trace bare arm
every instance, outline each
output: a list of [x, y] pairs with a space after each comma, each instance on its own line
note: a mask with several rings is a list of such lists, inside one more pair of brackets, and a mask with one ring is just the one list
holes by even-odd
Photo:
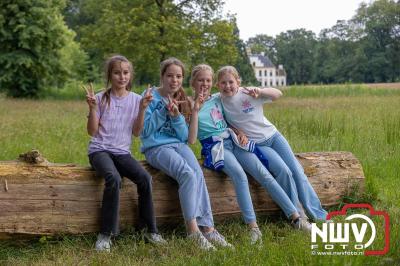
[[196, 98], [192, 105], [192, 112], [190, 120], [189, 130], [188, 143], [191, 144], [195, 144], [197, 138], [198, 130], [198, 114], [204, 102], [204, 98], [202, 93], [198, 94], [200, 95], [196, 95]]
[[276, 100], [282, 96], [283, 95], [281, 91], [279, 89], [273, 88], [261, 88], [260, 90], [260, 94], [261, 96], [270, 98], [272, 101]]
[[94, 109], [90, 108], [87, 123], [87, 131], [90, 136], [94, 136], [97, 134], [99, 127], [99, 119], [97, 118], [96, 109]]
[[139, 137], [143, 128], [144, 122], [144, 117], [146, 108], [140, 108], [139, 111], [138, 115], [134, 123], [133, 128], [133, 134], [135, 137]]
[[94, 92], [93, 85], [90, 83], [88, 87], [82, 86], [85, 90], [87, 94], [86, 95], [86, 101], [89, 107], [89, 113], [87, 123], [87, 131], [90, 136], [94, 136], [97, 134], [99, 127], [99, 118], [98, 118], [96, 113], [97, 109], [97, 103], [96, 98]]
[[139, 137], [143, 128], [144, 124], [144, 118], [147, 106], [148, 106], [153, 99], [153, 97], [151, 93], [152, 88], [151, 90], [150, 84], [149, 86], [146, 91], [146, 92], [140, 102], [139, 112], [137, 117], [134, 123], [133, 128], [133, 134], [135, 137]]
[[191, 113], [189, 128], [188, 143], [191, 144], [195, 144], [197, 138], [198, 130], [198, 111], [192, 110], [192, 115]]
[[282, 92], [278, 89], [274, 88], [266, 88], [250, 87], [246, 87], [248, 88], [244, 88], [243, 92], [255, 98], [262, 97], [269, 98], [273, 101], [276, 100], [282, 96]]

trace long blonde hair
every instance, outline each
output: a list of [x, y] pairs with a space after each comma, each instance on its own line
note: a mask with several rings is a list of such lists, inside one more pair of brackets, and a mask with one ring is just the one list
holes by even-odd
[[[184, 87], [180, 87], [178, 91], [174, 94], [172, 98], [177, 101], [184, 102], [178, 105], [178, 106], [180, 113], [184, 116], [187, 123], [188, 123], [190, 118], [191, 112], [190, 103], [186, 94], [183, 88]], [[163, 86], [162, 82], [163, 76], [167, 70], [169, 66], [174, 65], [175, 65], [181, 68], [183, 77], [185, 76], [185, 66], [179, 59], [172, 57], [165, 60], [160, 63], [160, 84], [161, 88]]]
[[108, 107], [110, 105], [110, 101], [111, 87], [109, 87], [111, 83], [113, 69], [116, 63], [120, 62], [118, 63], [124, 62], [128, 64], [129, 69], [131, 76], [130, 74], [130, 79], [126, 87], [126, 90], [130, 91], [132, 87], [132, 83], [134, 74], [132, 63], [125, 57], [121, 55], [114, 55], [107, 59], [104, 66], [104, 77], [106, 81], [105, 88], [105, 92], [102, 97], [101, 101], [101, 105], [103, 105], [106, 103]]

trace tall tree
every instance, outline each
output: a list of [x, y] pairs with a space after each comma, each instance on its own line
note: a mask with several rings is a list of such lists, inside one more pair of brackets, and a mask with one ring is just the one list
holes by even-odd
[[316, 43], [315, 34], [311, 31], [307, 31], [304, 29], [299, 29], [295, 30], [290, 30], [284, 33], [279, 34], [276, 38], [277, 59], [284, 65], [287, 73], [287, 80], [289, 84], [298, 83], [303, 84], [310, 83], [312, 79], [313, 63], [314, 57], [313, 55]]
[[220, 8], [223, 3], [219, 0], [189, 0], [181, 1], [159, 0], [133, 0], [129, 1], [121, 0], [104, 0], [99, 10], [97, 0], [87, 0], [82, 4], [80, 13], [86, 16], [86, 20], [77, 20], [86, 23], [78, 28], [82, 44], [89, 53], [95, 62], [99, 63], [111, 53], [120, 53], [132, 60], [135, 66], [136, 77], [135, 81], [139, 83], [156, 83], [159, 77], [158, 70], [160, 61], [171, 56], [177, 57], [190, 66], [200, 62], [206, 62], [215, 67], [223, 63], [230, 63], [235, 62], [237, 55], [233, 33], [232, 23], [227, 19], [222, 18]]
[[0, 88], [6, 91], [8, 95], [15, 97], [36, 97], [43, 86], [53, 85], [61, 84], [68, 76], [68, 72], [63, 63], [63, 59], [62, 50], [71, 39], [71, 33], [66, 26], [61, 15], [61, 11], [64, 6], [64, 0], [2, 0], [0, 6]]
[[248, 54], [247, 55], [246, 45], [243, 40], [240, 39], [239, 30], [237, 26], [236, 19], [232, 17], [232, 22], [234, 26], [234, 31], [235, 43], [237, 50], [237, 59], [234, 65], [240, 74], [242, 81], [243, 85], [258, 85], [259, 83], [256, 78], [255, 75], [254, 71], [251, 65]]
[[254, 37], [249, 38], [247, 42], [247, 46], [250, 48], [252, 53], [256, 54], [260, 54], [264, 52], [275, 65], [279, 63], [277, 60], [276, 42], [274, 38], [270, 36], [263, 34], [259, 34]]
[[363, 48], [368, 61], [366, 77], [368, 78], [367, 82], [376, 82], [395, 81], [400, 79], [400, 2], [391, 0], [377, 0], [368, 5], [364, 3], [360, 6], [353, 20], [361, 26], [365, 33], [365, 37], [363, 39]]
[[363, 82], [366, 63], [366, 59], [362, 49], [360, 49], [360, 41], [361, 35], [352, 21], [339, 20], [335, 25], [328, 29], [323, 29], [320, 34], [315, 50], [314, 59], [313, 82], [333, 83], [354, 82]]

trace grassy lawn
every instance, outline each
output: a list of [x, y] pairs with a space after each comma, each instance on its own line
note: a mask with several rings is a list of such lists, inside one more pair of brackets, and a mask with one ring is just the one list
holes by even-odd
[[[248, 245], [246, 227], [239, 218], [222, 224], [216, 224], [218, 228], [236, 248], [232, 250], [221, 249], [210, 253], [200, 251], [186, 242], [183, 226], [176, 228], [161, 228], [163, 234], [169, 242], [168, 246], [157, 247], [144, 243], [141, 234], [133, 231], [125, 232], [114, 242], [114, 250], [109, 254], [100, 254], [93, 251], [95, 234], [26, 240], [16, 240], [0, 241], [0, 265], [66, 265], [152, 265], [156, 264], [175, 265], [400, 265], [400, 191], [400, 90], [389, 88], [371, 88], [361, 85], [322, 86], [292, 87], [284, 92], [284, 97], [272, 104], [264, 106], [266, 115], [286, 137], [295, 152], [328, 151], [350, 151], [361, 161], [366, 179], [366, 194], [346, 200], [353, 202], [366, 202], [372, 204], [376, 210], [382, 210], [389, 213], [391, 221], [391, 243], [390, 252], [384, 256], [322, 256], [312, 255], [310, 251], [310, 236], [304, 233], [292, 230], [286, 221], [280, 218], [258, 217], [258, 221], [263, 233], [263, 245], [256, 247]], [[39, 150], [50, 162], [88, 164], [86, 153], [89, 138], [86, 132], [86, 119], [87, 107], [82, 96], [82, 100], [15, 100], [0, 98], [0, 160], [14, 160], [19, 154], [34, 148]], [[132, 149], [134, 156], [138, 159], [144, 159], [139, 150], [139, 141], [135, 140]], [[199, 157], [199, 144], [192, 147]]]

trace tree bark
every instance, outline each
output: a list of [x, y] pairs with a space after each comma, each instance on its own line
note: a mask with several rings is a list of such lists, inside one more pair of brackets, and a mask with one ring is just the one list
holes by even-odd
[[[45, 235], [64, 234], [78, 234], [99, 231], [100, 212], [104, 183], [102, 177], [96, 177], [95, 172], [88, 167], [79, 166], [72, 164], [52, 164], [43, 159], [35, 163], [29, 163], [25, 161], [0, 161], [0, 238], [10, 237], [14, 234]], [[311, 183], [325, 207], [336, 205], [346, 196], [356, 196], [363, 192], [364, 186], [364, 176], [362, 168], [358, 160], [350, 152], [311, 152], [296, 155], [303, 167]], [[177, 183], [159, 171], [151, 167], [145, 162], [141, 162], [153, 177], [153, 198], [158, 225], [183, 222], [177, 190]], [[237, 204], [234, 188], [229, 178], [223, 174], [203, 168], [212, 206], [213, 214], [216, 221], [240, 215], [240, 211]], [[120, 223], [121, 229], [136, 225], [138, 221], [136, 186], [124, 177], [121, 194], [120, 209]], [[258, 214], [280, 214], [280, 208], [274, 203], [265, 190], [256, 183], [253, 179], [249, 177], [249, 183], [255, 210]]]

